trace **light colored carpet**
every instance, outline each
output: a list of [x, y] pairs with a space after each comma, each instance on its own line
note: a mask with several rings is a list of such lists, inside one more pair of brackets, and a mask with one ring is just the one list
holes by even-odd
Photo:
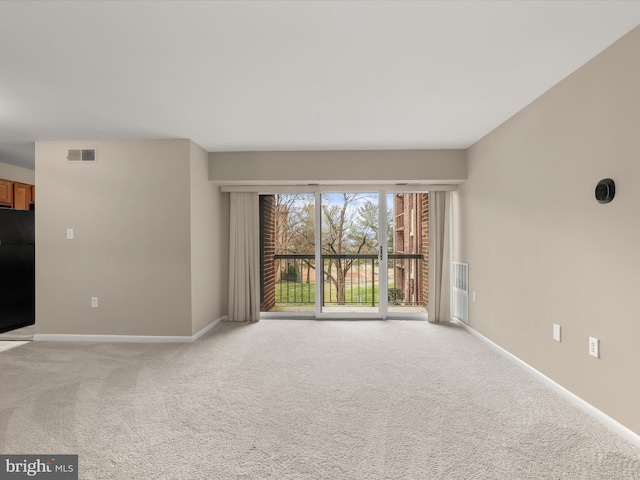
[[23, 327], [6, 332], [0, 334], [0, 341], [29, 341], [33, 339], [35, 332], [35, 325], [28, 325], [30, 326]]
[[94, 344], [35, 342], [0, 354], [0, 453], [79, 453], [81, 479], [407, 479], [640, 479], [640, 451], [573, 406], [514, 364], [457, 326], [436, 326], [416, 321], [368, 321], [350, 322], [265, 320], [256, 324], [222, 324], [195, 344]]
[[7, 351], [14, 348], [30, 343], [31, 342], [25, 341], [4, 341], [0, 340], [0, 352]]

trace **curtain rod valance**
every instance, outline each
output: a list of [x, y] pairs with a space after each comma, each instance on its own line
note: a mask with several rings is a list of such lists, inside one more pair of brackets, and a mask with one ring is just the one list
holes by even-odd
[[456, 191], [458, 186], [453, 184], [372, 184], [368, 185], [358, 184], [322, 185], [306, 184], [308, 185], [221, 185], [221, 192], [256, 192], [262, 194], [291, 193], [310, 193], [355, 192], [380, 192], [403, 193], [418, 193], [432, 191]]

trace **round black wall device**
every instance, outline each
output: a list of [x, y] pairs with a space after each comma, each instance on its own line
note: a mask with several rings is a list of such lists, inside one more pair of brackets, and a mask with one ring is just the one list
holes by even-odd
[[602, 204], [608, 203], [612, 201], [615, 195], [615, 184], [613, 180], [609, 178], [599, 181], [595, 189], [595, 197], [598, 202]]

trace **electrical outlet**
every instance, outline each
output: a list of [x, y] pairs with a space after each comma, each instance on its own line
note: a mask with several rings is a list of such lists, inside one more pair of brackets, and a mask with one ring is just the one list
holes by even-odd
[[599, 341], [598, 339], [593, 337], [589, 337], [589, 355], [590, 355], [596, 358], [599, 358]]
[[98, 297], [91, 297], [91, 308], [98, 308]]
[[553, 339], [558, 342], [561, 342], [561, 326], [557, 324], [553, 324]]

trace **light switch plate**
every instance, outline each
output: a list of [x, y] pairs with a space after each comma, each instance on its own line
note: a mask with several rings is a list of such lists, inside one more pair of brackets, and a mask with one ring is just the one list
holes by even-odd
[[73, 228], [67, 228], [66, 234], [66, 238], [69, 240], [75, 239], [74, 238], [74, 232]]
[[558, 324], [553, 324], [553, 339], [558, 342], [561, 342], [561, 326]]
[[589, 354], [595, 358], [599, 358], [599, 341], [597, 338], [593, 337], [589, 337]]

